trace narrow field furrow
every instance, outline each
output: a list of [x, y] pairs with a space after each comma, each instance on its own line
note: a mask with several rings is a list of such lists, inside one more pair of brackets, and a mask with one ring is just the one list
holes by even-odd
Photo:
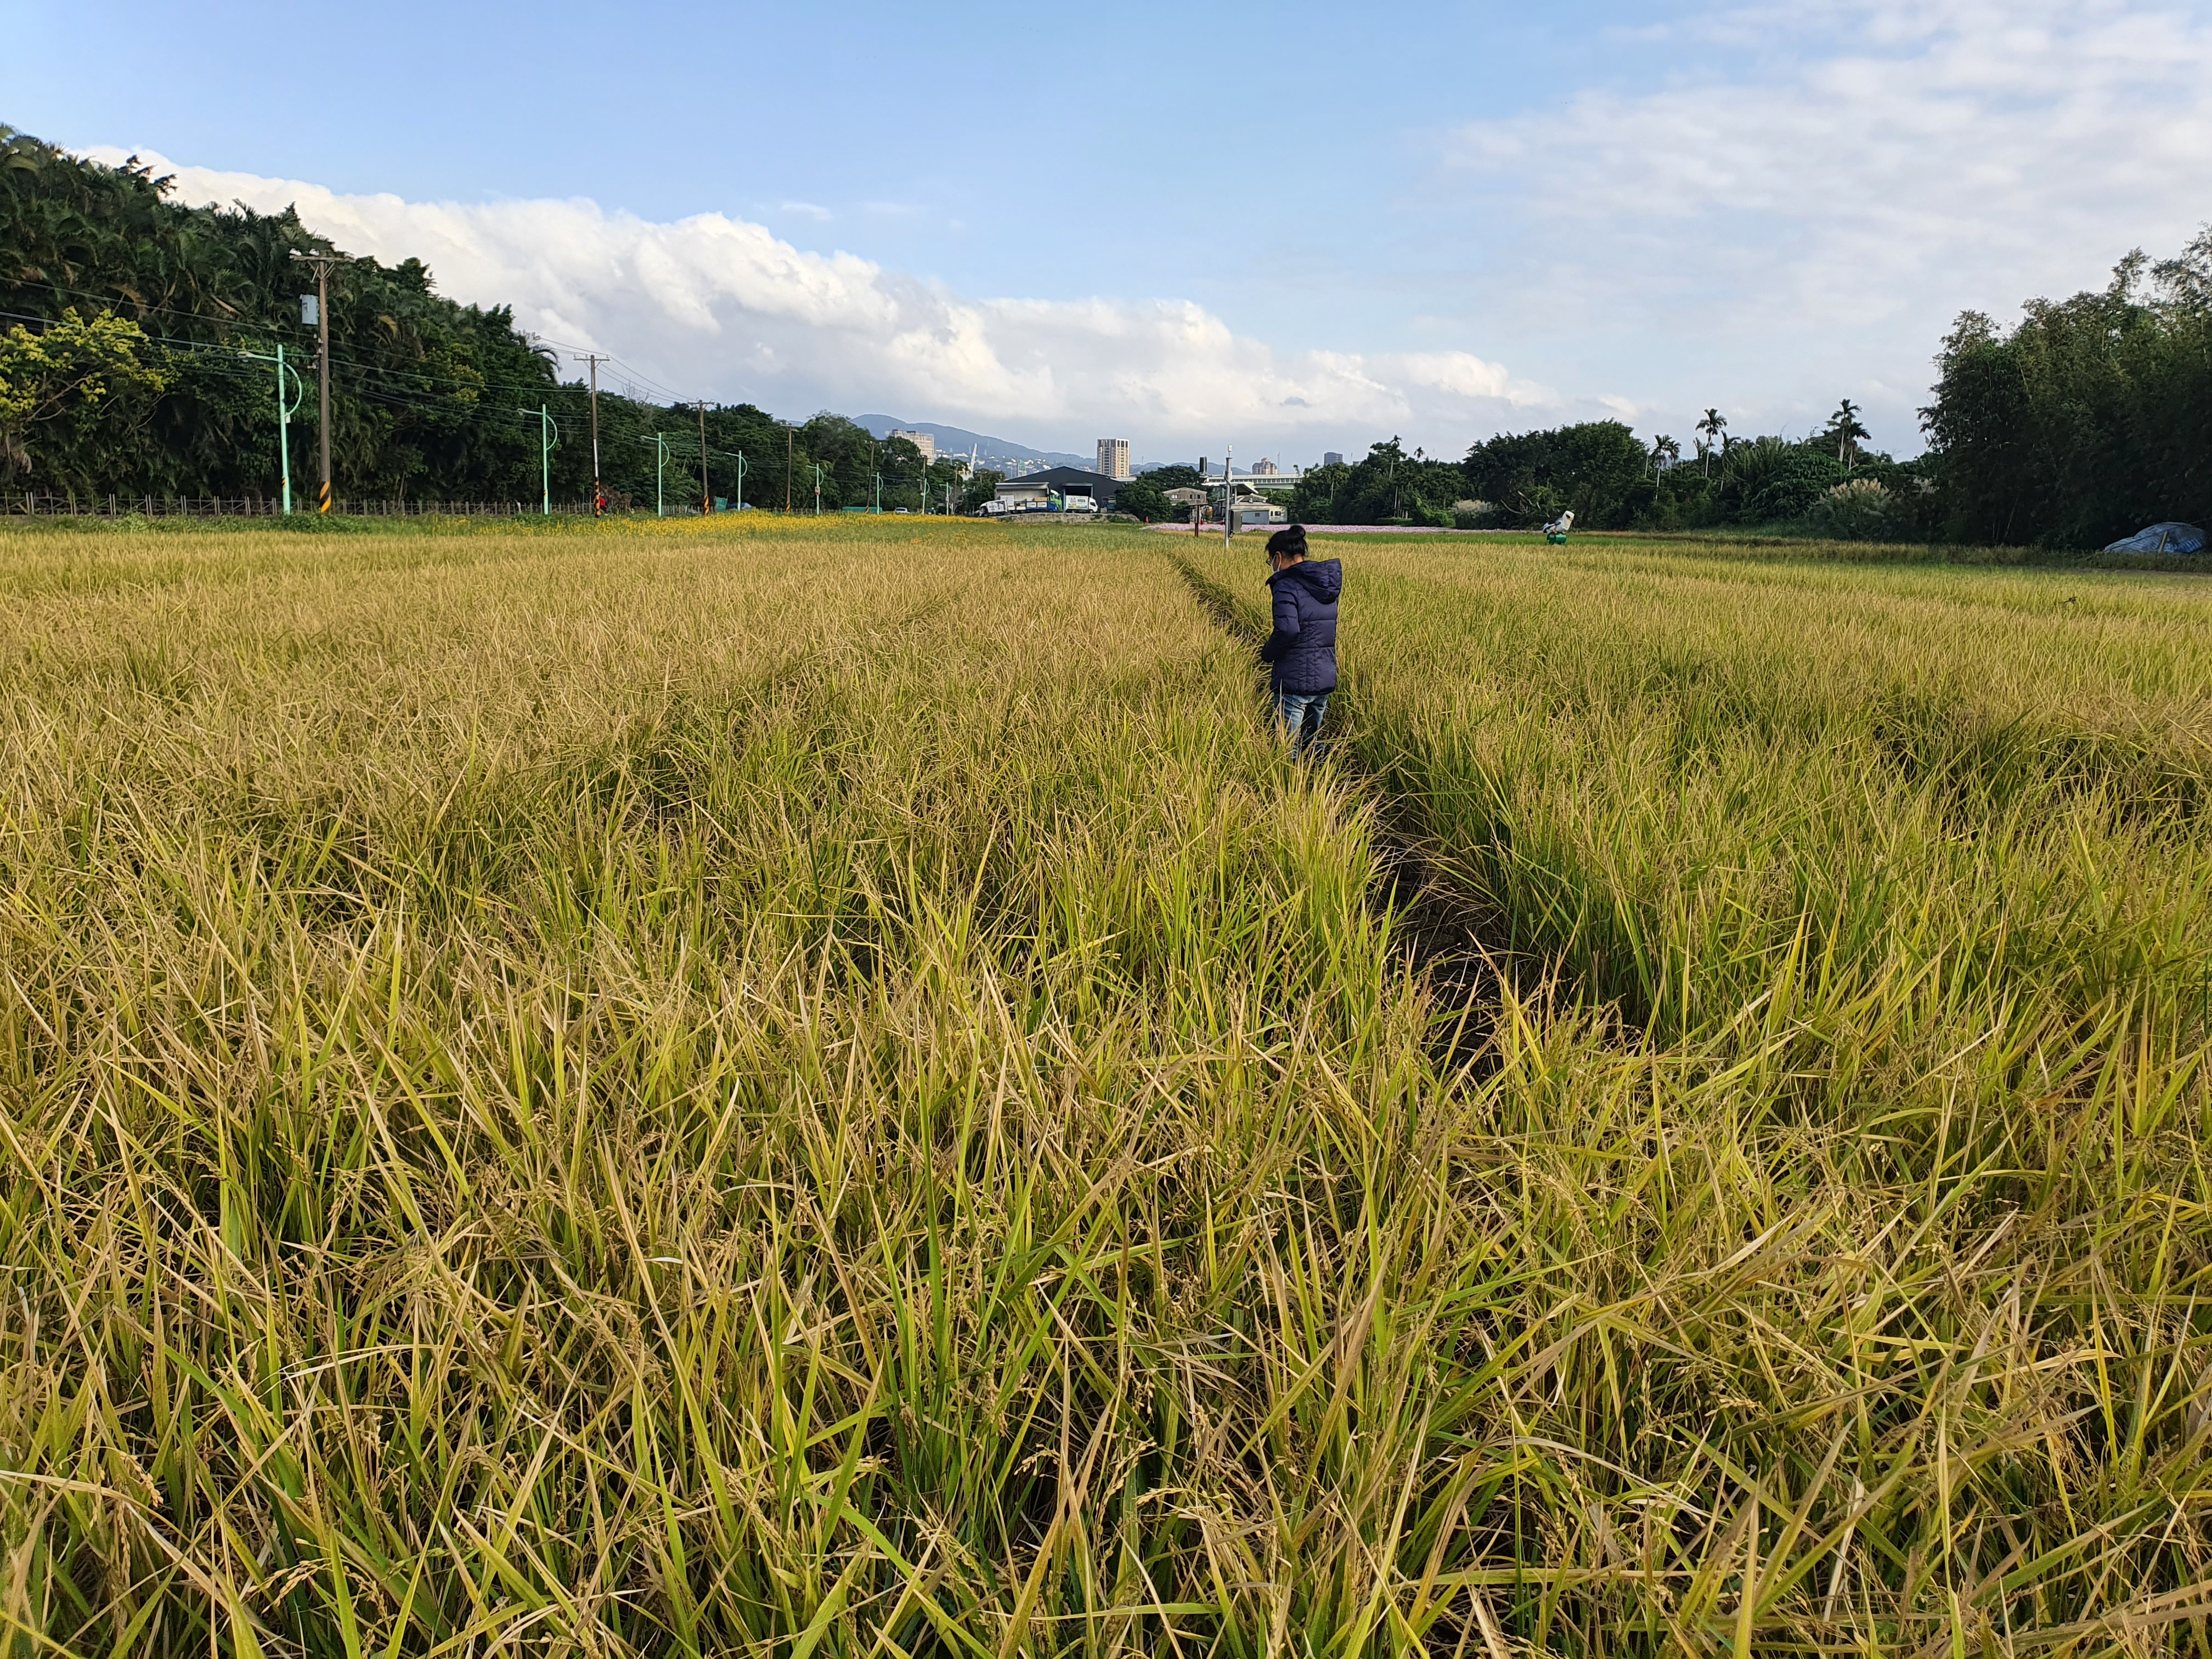
[[[1498, 910], [1443, 867], [1438, 847], [1421, 841], [1416, 816], [1387, 790], [1371, 790], [1364, 800], [1373, 811], [1376, 873], [1369, 894], [1370, 907], [1386, 921], [1403, 955], [1436, 1005], [1435, 1051], [1446, 1069], [1487, 1066], [1493, 1053], [1487, 1042], [1499, 1002], [1498, 975], [1521, 970], [1532, 990], [1535, 979], [1512, 954], [1510, 931]], [[1207, 617], [1237, 644], [1255, 653], [1266, 637], [1266, 619], [1259, 605], [1241, 604], [1233, 592], [1188, 557], [1177, 554], [1173, 564]], [[1372, 781], [1356, 746], [1331, 741], [1320, 750], [1337, 775]], [[1351, 717], [1352, 696], [1346, 691], [1333, 700], [1340, 724]]]

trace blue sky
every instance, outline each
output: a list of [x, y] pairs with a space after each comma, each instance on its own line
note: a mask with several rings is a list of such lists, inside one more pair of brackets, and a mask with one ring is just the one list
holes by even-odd
[[122, 3], [94, 9], [42, 5], [21, 18], [29, 61], [98, 63], [100, 74], [20, 79], [4, 118], [72, 149], [158, 155], [189, 195], [300, 209], [349, 250], [427, 258], [457, 298], [515, 302], [521, 324], [555, 341], [614, 351], [640, 385], [801, 413], [822, 407], [946, 421], [1055, 448], [1121, 434], [1146, 459], [1222, 450], [1303, 460], [1391, 434], [1450, 454], [1491, 431], [1609, 415], [1680, 436], [1711, 403], [1741, 432], [1808, 429], [1844, 395], [1868, 406], [1878, 442], [1909, 453], [1937, 340], [1956, 313], [2096, 284], [2130, 246], [2170, 252], [2212, 216], [2212, 31], [2204, 8], [2095, 0], [1796, 0], [1793, 4], [1014, 7], [506, 6]]

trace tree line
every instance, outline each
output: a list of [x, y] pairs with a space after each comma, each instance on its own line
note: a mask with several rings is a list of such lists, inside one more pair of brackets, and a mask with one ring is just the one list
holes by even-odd
[[[1310, 471], [1288, 505], [1303, 522], [1531, 526], [1571, 509], [1585, 529], [1778, 526], [1839, 536], [2095, 546], [2158, 520], [2212, 520], [2212, 230], [2167, 260], [2130, 253], [2104, 290], [2030, 303], [2008, 331], [1982, 313], [1964, 313], [1941, 345], [1923, 455], [1902, 463], [1875, 448], [1851, 401], [1807, 438], [1737, 435], [1720, 410], [1706, 410], [1691, 445], [1607, 420], [1491, 437], [1453, 460], [1386, 440], [1358, 460]], [[294, 253], [337, 253], [294, 213], [180, 205], [150, 167], [94, 164], [0, 125], [0, 490], [86, 495], [273, 495], [278, 474], [276, 352], [311, 378], [317, 340], [298, 303], [313, 284]], [[541, 409], [560, 434], [549, 459], [552, 496], [579, 503], [592, 491], [589, 396], [572, 362], [516, 329], [508, 307], [462, 306], [438, 294], [422, 263], [346, 257], [331, 272], [333, 471], [339, 495], [365, 499], [537, 501], [544, 487]], [[829, 413], [788, 423], [750, 404], [705, 408], [605, 392], [599, 398], [600, 476], [615, 507], [724, 501], [825, 509], [980, 504], [997, 481]], [[1115, 505], [1142, 518], [1175, 516], [1166, 489], [1197, 477], [1188, 467], [1124, 485]], [[309, 384], [292, 425], [295, 492], [311, 499], [318, 408]]]
[[1939, 455], [1948, 526], [1963, 539], [2094, 547], [2162, 520], [2212, 526], [2212, 228], [2207, 228], [2174, 258], [2153, 264], [2138, 250], [2119, 262], [2106, 289], [2028, 302], [2021, 320], [2007, 331], [1982, 313], [1964, 313], [1942, 345], [1936, 401], [1923, 416], [1932, 450]]
[[[2212, 526], [2212, 228], [2173, 258], [2152, 264], [2140, 251], [2121, 261], [2108, 288], [2062, 301], [2032, 300], [2008, 331], [1979, 312], [1962, 313], [1938, 352], [1934, 401], [1920, 412], [1925, 453], [1906, 462], [1872, 447], [1857, 405], [1846, 398], [1822, 427], [1803, 438], [1736, 435], [1721, 410], [1708, 408], [1695, 426], [1691, 454], [1669, 434], [1644, 439], [1618, 420], [1491, 437], [1452, 461], [1389, 439], [1356, 463], [1328, 465], [1305, 474], [1286, 505], [1303, 523], [1535, 527], [1571, 509], [1577, 527], [1601, 529], [1761, 526], [1844, 538], [2096, 547], [2166, 519]], [[1125, 488], [1116, 504], [1147, 517], [1173, 517], [1164, 486], [1197, 479], [1189, 468], [1147, 475], [1162, 490]]]
[[[1286, 503], [1291, 519], [1309, 524], [1394, 524], [1443, 527], [1534, 527], [1571, 510], [1583, 528], [1667, 528], [1735, 523], [1809, 522], [1834, 534], [1924, 533], [1937, 521], [1928, 459], [1901, 463], [1862, 445], [1869, 434], [1847, 399], [1824, 428], [1807, 440], [1733, 438], [1719, 410], [1707, 410], [1694, 454], [1686, 460], [1672, 436], [1644, 440], [1618, 420], [1587, 422], [1483, 440], [1456, 461], [1407, 450], [1397, 436], [1376, 444], [1358, 462], [1327, 464], [1302, 476]], [[1121, 489], [1115, 507], [1150, 519], [1188, 516], [1165, 499], [1168, 488], [1198, 482], [1193, 468], [1156, 469]]]
[[[271, 496], [279, 487], [276, 349], [301, 377], [289, 434], [295, 501], [313, 500], [318, 410], [313, 390], [317, 329], [302, 320], [300, 299], [314, 283], [294, 253], [338, 252], [301, 225], [295, 213], [186, 206], [171, 199], [170, 182], [135, 161], [110, 168], [0, 126], [0, 490], [67, 495]], [[516, 329], [509, 307], [464, 306], [440, 295], [422, 262], [343, 258], [330, 271], [332, 470], [337, 495], [370, 500], [539, 501], [547, 469], [556, 502], [587, 501], [592, 482], [590, 395], [572, 364]], [[705, 408], [603, 392], [599, 399], [600, 477], [614, 505], [696, 509], [704, 498], [741, 499], [755, 504], [834, 510], [851, 506], [916, 507], [988, 495], [993, 475], [969, 481], [963, 462], [927, 463], [908, 440], [881, 441], [834, 413], [789, 424], [750, 404]], [[540, 447], [545, 431], [558, 430], [549, 458]]]

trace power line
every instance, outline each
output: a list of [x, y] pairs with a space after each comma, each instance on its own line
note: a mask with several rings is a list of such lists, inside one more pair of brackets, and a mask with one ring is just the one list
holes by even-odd
[[[59, 295], [97, 300], [112, 310], [125, 304], [142, 314], [158, 314], [206, 323], [215, 327], [257, 334], [283, 331], [283, 323], [241, 313], [221, 316], [202, 312], [130, 301], [117, 295], [70, 289], [31, 279], [0, 280], [0, 288], [37, 289]], [[356, 373], [409, 374], [458, 386], [474, 384], [469, 376], [441, 374], [429, 369], [392, 370], [368, 362], [333, 357], [334, 367]], [[231, 349], [224, 343], [189, 339], [184, 337], [143, 331], [151, 338], [188, 349], [223, 350]], [[27, 313], [0, 312], [0, 316], [52, 327], [58, 319]], [[507, 392], [522, 389], [520, 386], [500, 383], [486, 376], [483, 383], [488, 391]], [[530, 388], [556, 382], [529, 382]], [[526, 339], [533, 337], [518, 333], [514, 337]], [[671, 402], [686, 401], [672, 397]]]
[[[61, 295], [96, 301], [112, 309], [124, 306], [141, 315], [155, 314], [205, 323], [217, 328], [258, 333], [282, 331], [283, 323], [239, 311], [222, 315], [177, 307], [149, 304], [117, 293], [73, 289], [27, 278], [0, 280], [0, 288], [35, 289]], [[414, 380], [483, 391], [488, 397], [538, 392], [560, 381], [508, 381], [487, 374], [481, 378], [440, 372], [430, 368], [394, 367], [332, 354], [332, 369], [345, 373], [350, 381], [368, 374], [388, 381]], [[701, 400], [685, 396], [611, 354], [597, 354], [640, 386], [659, 393], [667, 407], [692, 405]], [[171, 346], [191, 349], [227, 351], [235, 349], [228, 343], [144, 331], [149, 337]], [[530, 343], [567, 348], [571, 344], [532, 331], [512, 331], [513, 337]], [[52, 327], [58, 319], [33, 314], [0, 311], [1, 318]], [[574, 346], [578, 362], [590, 355], [584, 347]], [[654, 399], [634, 396], [632, 401], [651, 404]], [[544, 354], [533, 349], [531, 354], [543, 361]], [[302, 254], [301, 258], [330, 257]]]
[[[544, 392], [558, 382], [509, 383], [486, 378], [480, 380], [426, 371], [396, 370], [333, 355], [332, 364], [353, 379], [368, 378], [386, 381], [441, 380], [492, 397]], [[236, 343], [204, 341], [141, 330], [146, 338], [170, 349], [192, 351], [211, 356], [215, 362], [209, 366], [213, 372], [227, 372], [222, 361], [240, 355], [241, 346]], [[0, 310], [0, 319], [35, 325], [45, 330], [60, 326], [58, 319]], [[242, 331], [248, 343], [264, 343], [262, 330]], [[406, 390], [421, 390], [437, 396], [433, 388], [409, 386]], [[371, 396], [370, 392], [357, 389], [353, 396]], [[452, 404], [440, 404], [436, 407], [451, 408]]]
[[[314, 322], [318, 333], [319, 431], [322, 478], [319, 510], [330, 511], [331, 374], [341, 369], [349, 375], [349, 396], [360, 402], [434, 416], [445, 422], [476, 427], [487, 420], [520, 422], [550, 414], [499, 407], [494, 398], [559, 388], [557, 378], [515, 383], [495, 376], [453, 374], [423, 367], [396, 366], [339, 357], [329, 349], [327, 270], [344, 256], [291, 249], [292, 255], [319, 268]], [[129, 296], [16, 278], [0, 284], [99, 301], [107, 309], [200, 322], [225, 334], [246, 336], [246, 342], [197, 339], [141, 327], [145, 337], [167, 349], [201, 354], [196, 374], [241, 380], [259, 378], [240, 360], [262, 355], [245, 348], [286, 331], [282, 323], [231, 308], [221, 315], [132, 299]], [[598, 438], [597, 372], [599, 363], [614, 363], [669, 399], [666, 408], [690, 404], [697, 422], [703, 501], [711, 501], [710, 461], [716, 455], [738, 464], [740, 493], [747, 459], [743, 451], [724, 451], [705, 441], [706, 399], [687, 399], [611, 354], [584, 350], [574, 356], [587, 364], [593, 433], [595, 512], [605, 501]], [[0, 318], [47, 330], [60, 325], [57, 318], [0, 310]], [[510, 337], [525, 342], [532, 358], [543, 362], [542, 336], [515, 330]], [[465, 401], [438, 392], [440, 383], [470, 393]], [[787, 495], [795, 458], [787, 455]], [[788, 451], [795, 447], [790, 422], [787, 425]], [[635, 402], [653, 408], [652, 400], [640, 397]], [[674, 444], [689, 449], [684, 434]]]
[[608, 360], [638, 382], [665, 395], [672, 405], [690, 401], [672, 389], [659, 383], [619, 358], [610, 357]]

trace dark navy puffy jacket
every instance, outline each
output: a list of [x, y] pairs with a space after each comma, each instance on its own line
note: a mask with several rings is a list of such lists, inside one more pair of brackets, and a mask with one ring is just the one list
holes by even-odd
[[1333, 691], [1338, 684], [1335, 655], [1338, 600], [1343, 582], [1340, 560], [1305, 561], [1272, 574], [1268, 580], [1273, 596], [1273, 633], [1261, 651], [1261, 659], [1272, 666], [1270, 684], [1273, 690], [1308, 695]]

